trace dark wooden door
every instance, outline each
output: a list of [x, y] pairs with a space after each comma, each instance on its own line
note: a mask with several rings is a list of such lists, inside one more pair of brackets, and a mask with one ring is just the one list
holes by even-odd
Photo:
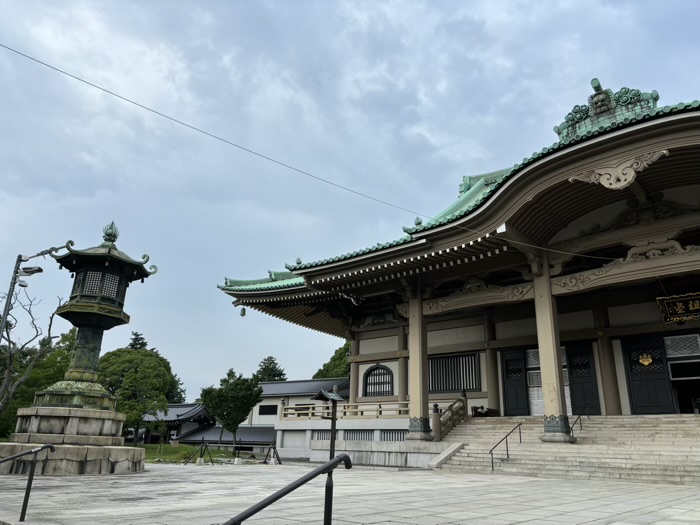
[[529, 415], [529, 409], [524, 350], [509, 350], [503, 352], [504, 402], [505, 416], [516, 416]]
[[568, 369], [572, 414], [577, 415], [584, 413], [590, 415], [600, 415], [600, 407], [597, 382], [592, 349], [590, 341], [565, 345], [566, 350]]
[[633, 414], [662, 414], [675, 412], [673, 401], [671, 383], [665, 357], [663, 338], [659, 336], [643, 336], [645, 337], [622, 339], [622, 345], [625, 357], [630, 393], [631, 409]]

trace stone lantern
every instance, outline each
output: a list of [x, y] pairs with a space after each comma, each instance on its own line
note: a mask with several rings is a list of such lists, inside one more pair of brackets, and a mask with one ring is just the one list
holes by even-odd
[[[103, 474], [141, 471], [144, 466], [144, 449], [123, 446], [122, 432], [125, 415], [115, 411], [117, 398], [98, 383], [98, 365], [104, 331], [128, 323], [130, 318], [123, 309], [127, 289], [131, 282], [144, 279], [157, 272], [156, 266], [144, 267], [150, 258], [145, 254], [140, 261], [131, 258], [115, 246], [119, 233], [113, 221], [103, 229], [103, 244], [83, 250], [74, 249], [72, 240], [67, 242], [68, 253], [53, 256], [61, 266], [72, 273], [74, 281], [69, 301], [58, 308], [57, 314], [70, 322], [78, 329], [70, 365], [63, 380], [36, 394], [32, 408], [19, 409], [16, 431], [9, 439], [21, 448], [12, 454], [22, 451], [21, 447], [52, 443], [57, 449], [46, 458], [41, 472], [45, 474]], [[10, 465], [10, 472], [23, 472], [24, 466]], [[9, 455], [4, 450], [0, 449], [0, 457]]]

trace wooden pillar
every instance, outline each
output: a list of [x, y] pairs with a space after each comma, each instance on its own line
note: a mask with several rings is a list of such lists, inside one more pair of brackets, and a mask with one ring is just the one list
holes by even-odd
[[539, 438], [543, 441], [564, 442], [574, 443], [576, 439], [571, 436], [569, 419], [567, 413], [560, 350], [556, 303], [551, 290], [551, 285], [548, 256], [545, 251], [541, 257], [541, 273], [533, 278], [535, 298], [536, 321], [544, 407], [544, 434]]
[[427, 324], [422, 311], [422, 296], [420, 286], [417, 286], [412, 297], [409, 301], [409, 327], [408, 342], [410, 358], [408, 363], [409, 373], [409, 390], [410, 394], [409, 411], [410, 422], [407, 439], [422, 440], [432, 440], [433, 437], [430, 432], [430, 425], [428, 401], [428, 371]]
[[498, 378], [497, 351], [489, 347], [489, 342], [496, 339], [494, 324], [490, 316], [485, 316], [484, 321], [485, 359], [487, 390], [487, 408], [500, 409], [500, 387]]
[[397, 349], [399, 357], [398, 362], [398, 373], [397, 384], [398, 402], [406, 402], [408, 398], [408, 350], [406, 332], [405, 327], [402, 326], [398, 328], [398, 347]]
[[608, 311], [606, 305], [597, 305], [594, 309], [594, 322], [599, 336], [597, 340], [600, 374], [601, 374], [600, 381], [603, 394], [603, 399], [606, 415], [622, 415], [621, 402], [614, 358], [614, 353], [611, 339], [605, 333], [605, 329], [609, 327]]
[[353, 404], [357, 403], [358, 392], [358, 388], [361, 378], [359, 378], [359, 364], [357, 363], [355, 358], [359, 355], [359, 341], [356, 334], [352, 337], [350, 355], [352, 359], [350, 365], [350, 387], [348, 404]]

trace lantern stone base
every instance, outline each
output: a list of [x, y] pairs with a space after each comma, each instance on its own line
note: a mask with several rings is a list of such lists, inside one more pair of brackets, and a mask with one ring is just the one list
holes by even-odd
[[[123, 474], [140, 472], [144, 471], [145, 463], [145, 451], [141, 448], [119, 446], [94, 446], [56, 445], [54, 453], [44, 449], [37, 456], [37, 463], [35, 475], [52, 475], [59, 476]], [[18, 459], [0, 464], [0, 474], [29, 474], [31, 454]], [[39, 443], [0, 443], [0, 459], [38, 447]]]
[[42, 391], [36, 392], [33, 407], [60, 407], [80, 409], [90, 409], [114, 411], [116, 404], [116, 396], [110, 394], [98, 383], [83, 381], [75, 381], [65, 380], [57, 383]]
[[[18, 410], [16, 432], [10, 435], [11, 443], [0, 443], [0, 459], [45, 444], [56, 444], [56, 452], [43, 451], [39, 454], [36, 474], [56, 475], [107, 474], [138, 472], [144, 471], [145, 451], [140, 448], [123, 446], [125, 440], [121, 436], [125, 415], [114, 411], [59, 407], [32, 407]], [[14, 461], [0, 464], [0, 474], [27, 474], [32, 456], [29, 455]]]

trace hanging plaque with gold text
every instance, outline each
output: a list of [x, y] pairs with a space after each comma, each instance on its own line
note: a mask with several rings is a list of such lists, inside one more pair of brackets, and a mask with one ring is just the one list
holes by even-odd
[[665, 323], [684, 321], [696, 320], [700, 319], [700, 292], [688, 294], [664, 297], [659, 297], [656, 299], [662, 313], [663, 317]]

